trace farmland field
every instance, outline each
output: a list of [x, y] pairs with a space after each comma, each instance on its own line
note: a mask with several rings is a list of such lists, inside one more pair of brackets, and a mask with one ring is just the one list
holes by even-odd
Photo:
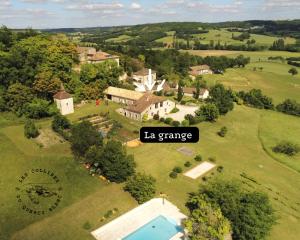
[[[226, 29], [222, 29], [218, 30], [209, 30], [209, 33], [193, 34], [192, 37], [193, 37], [190, 42], [194, 44], [194, 40], [198, 40], [203, 44], [209, 44], [212, 40], [216, 45], [219, 41], [221, 45], [241, 45], [246, 44], [247, 40], [241, 41], [233, 39], [232, 38], [232, 33], [234, 36], [238, 36], [242, 33], [240, 32], [232, 32], [228, 31]], [[254, 39], [256, 41], [255, 45], [265, 46], [267, 47], [272, 45], [274, 41], [278, 40], [280, 38], [276, 37], [267, 36], [265, 35], [251, 34], [250, 39]], [[170, 44], [173, 42], [173, 35], [172, 37], [171, 35], [166, 37], [158, 39], [155, 41]], [[286, 37], [284, 40], [286, 44], [295, 44], [296, 40], [294, 38]], [[178, 38], [177, 40], [180, 42], [186, 42], [186, 40]]]

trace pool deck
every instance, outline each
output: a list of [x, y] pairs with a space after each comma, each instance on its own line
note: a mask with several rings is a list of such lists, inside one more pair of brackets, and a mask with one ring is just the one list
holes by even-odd
[[[97, 229], [90, 233], [98, 240], [120, 240], [141, 227], [153, 219], [161, 215], [162, 215], [168, 218], [171, 218], [176, 221], [177, 225], [181, 225], [182, 221], [187, 218], [177, 207], [170, 202], [161, 198], [155, 198], [135, 208], [112, 221], [103, 226]], [[179, 240], [183, 235], [182, 233], [178, 233], [170, 239], [173, 240]]]
[[203, 162], [185, 173], [184, 174], [184, 175], [193, 179], [195, 179], [203, 175], [214, 168], [216, 165], [212, 163], [208, 162]]

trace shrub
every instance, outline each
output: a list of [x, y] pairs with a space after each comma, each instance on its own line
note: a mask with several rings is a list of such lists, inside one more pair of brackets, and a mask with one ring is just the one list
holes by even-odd
[[173, 179], [177, 178], [177, 173], [172, 171], [169, 175], [169, 177], [173, 178]]
[[27, 103], [25, 106], [25, 115], [30, 118], [39, 119], [41, 118], [50, 116], [49, 110], [49, 106], [50, 102], [47, 101], [42, 99], [35, 98], [31, 103]]
[[185, 162], [184, 166], [186, 167], [190, 167], [192, 164], [188, 161], [186, 162]]
[[278, 144], [274, 147], [273, 146], [273, 151], [276, 153], [282, 153], [287, 155], [290, 156], [296, 155], [300, 150], [300, 147], [298, 145], [285, 141]]
[[219, 111], [216, 105], [212, 103], [213, 104], [209, 103], [209, 104], [204, 105], [199, 108], [200, 109], [196, 111], [196, 115], [203, 118], [206, 121], [210, 121], [212, 122], [216, 120], [219, 116]]
[[161, 117], [160, 120], [160, 122], [165, 122], [165, 118]]
[[64, 116], [60, 114], [56, 114], [54, 117], [54, 118], [52, 122], [52, 128], [55, 132], [59, 132], [60, 130], [69, 129], [71, 126], [70, 121]]
[[179, 173], [183, 173], [181, 172], [183, 171], [181, 167], [179, 167], [177, 166], [173, 168], [173, 172]]
[[222, 166], [218, 166], [217, 169], [217, 171], [221, 173], [222, 171], [223, 173], [224, 167]]
[[179, 109], [175, 107], [175, 109], [174, 107], [171, 111], [171, 113], [175, 113], [179, 112]]
[[277, 105], [276, 109], [281, 112], [292, 115], [299, 116], [300, 116], [300, 103], [298, 103], [294, 100], [288, 99], [287, 98], [284, 102], [278, 105]]
[[207, 181], [209, 179], [205, 176], [203, 176], [202, 179], [203, 181]]
[[84, 223], [82, 227], [83, 227], [83, 229], [87, 230], [91, 229], [92, 226], [91, 225], [89, 221], [88, 221]]
[[195, 116], [191, 115], [193, 114], [188, 114], [186, 115], [185, 116], [185, 121], [186, 119], [189, 123], [189, 125], [193, 125], [201, 122], [205, 119], [203, 117]]
[[148, 114], [145, 113], [142, 117], [142, 121], [145, 122], [148, 120]]
[[156, 181], [152, 176], [139, 173], [129, 178], [124, 188], [124, 190], [129, 192], [137, 201], [140, 204], [145, 202], [151, 199], [155, 194], [156, 190], [155, 183]]
[[181, 103], [183, 106], [184, 104], [185, 106], [186, 102], [185, 100], [181, 100], [180, 104]]
[[202, 160], [202, 156], [199, 154], [195, 156], [194, 160], [198, 162], [201, 162]]
[[261, 109], [274, 109], [273, 101], [272, 98], [270, 98], [264, 95], [260, 89], [253, 89], [248, 92], [246, 92], [242, 91], [238, 93], [238, 97], [239, 97], [243, 100], [245, 104], [251, 107], [253, 107]]
[[32, 138], [37, 138], [35, 137], [39, 136], [39, 132], [35, 125], [33, 121], [29, 119], [27, 119], [24, 126], [24, 133], [25, 137], [29, 139]]
[[167, 124], [171, 124], [173, 120], [173, 119], [169, 117], [167, 118], [166, 118], [164, 122]]
[[213, 163], [217, 162], [216, 161], [216, 157], [209, 157], [208, 160]]
[[189, 125], [189, 121], [187, 120], [183, 120], [181, 123], [182, 126], [184, 127], [188, 127]]
[[225, 127], [222, 127], [218, 133], [219, 136], [221, 137], [225, 137], [227, 133], [228, 130], [227, 127], [223, 126]]
[[178, 121], [173, 121], [172, 124], [174, 127], [179, 127], [180, 126], [180, 122]]
[[134, 130], [133, 133], [135, 134], [139, 134], [139, 130]]
[[154, 114], [153, 119], [155, 120], [159, 120], [160, 119], [159, 114]]

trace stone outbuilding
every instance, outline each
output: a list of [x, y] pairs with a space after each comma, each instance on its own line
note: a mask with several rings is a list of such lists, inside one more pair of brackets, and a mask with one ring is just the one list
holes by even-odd
[[67, 93], [62, 84], [60, 91], [56, 93], [53, 97], [54, 99], [55, 104], [56, 102], [57, 107], [62, 115], [66, 115], [69, 114], [74, 113], [73, 97], [68, 93]]

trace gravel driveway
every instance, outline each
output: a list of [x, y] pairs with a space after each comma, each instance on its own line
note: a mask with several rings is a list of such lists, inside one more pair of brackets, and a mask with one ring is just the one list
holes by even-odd
[[190, 114], [195, 115], [195, 111], [200, 107], [196, 106], [192, 106], [180, 105], [175, 106], [179, 109], [179, 112], [175, 113], [168, 114], [166, 117], [170, 117], [174, 120], [180, 121], [180, 122], [184, 120], [184, 116], [188, 114]]

